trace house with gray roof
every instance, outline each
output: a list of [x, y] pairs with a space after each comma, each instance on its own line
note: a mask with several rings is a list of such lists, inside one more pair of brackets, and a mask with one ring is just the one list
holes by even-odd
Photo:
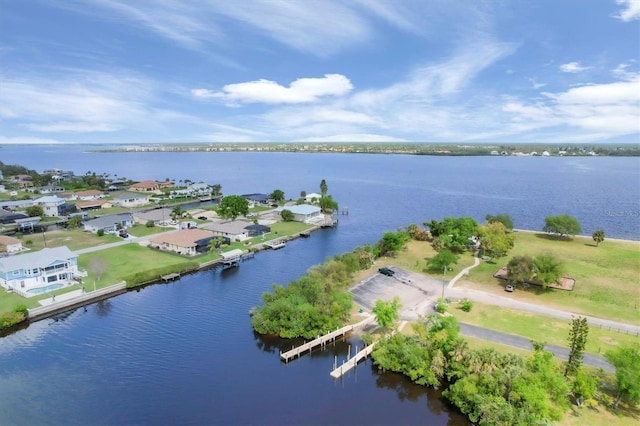
[[311, 223], [324, 220], [324, 217], [320, 207], [315, 206], [307, 204], [302, 204], [298, 205], [289, 205], [281, 207], [276, 208], [274, 211], [279, 214], [284, 210], [288, 210], [292, 212], [294, 216], [294, 221], [306, 223]]
[[51, 196], [44, 196], [34, 200], [34, 203], [41, 206], [43, 210], [45, 216], [58, 217], [67, 215], [76, 211], [76, 208], [74, 204], [69, 203], [63, 198], [62, 198], [55, 195]]
[[167, 224], [172, 221], [173, 209], [168, 207], [163, 207], [154, 209], [141, 211], [133, 212], [133, 216], [136, 222], [141, 224], [145, 224], [149, 222], [149, 221], [153, 221], [155, 225], [165, 226]]
[[131, 213], [123, 213], [119, 214], [107, 215], [88, 220], [83, 222], [84, 230], [89, 232], [96, 233], [101, 229], [107, 234], [112, 234], [116, 233], [118, 229], [126, 228], [134, 225], [135, 221]]
[[77, 256], [66, 247], [46, 248], [36, 252], [0, 258], [0, 285], [8, 291], [13, 291], [24, 297], [30, 297], [51, 291], [74, 284], [82, 277], [87, 275], [78, 269]]
[[241, 241], [270, 232], [270, 228], [263, 225], [257, 225], [252, 222], [241, 220], [237, 220], [233, 221], [218, 221], [200, 225], [200, 228], [211, 231], [217, 236], [221, 236], [229, 238], [232, 241]]

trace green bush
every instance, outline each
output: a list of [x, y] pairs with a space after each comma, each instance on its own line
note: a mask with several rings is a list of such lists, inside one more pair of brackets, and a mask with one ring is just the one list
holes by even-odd
[[28, 310], [25, 304], [20, 304], [15, 307], [14, 306], [13, 312], [18, 313], [22, 313], [25, 317], [28, 313]]
[[459, 303], [459, 308], [465, 312], [469, 312], [472, 310], [473, 306], [473, 302], [470, 300], [466, 298], [463, 298]]
[[97, 236], [100, 237], [104, 236], [104, 229], [99, 229], [97, 232]]
[[0, 315], [0, 329], [8, 328], [14, 325], [18, 324], [26, 319], [26, 315], [21, 312], [7, 312]]
[[443, 301], [438, 301], [436, 305], [435, 306], [436, 311], [439, 313], [445, 313], [447, 310], [447, 304]]
[[148, 228], [153, 228], [155, 226], [155, 222], [152, 220], [150, 220], [146, 222], [145, 226]]

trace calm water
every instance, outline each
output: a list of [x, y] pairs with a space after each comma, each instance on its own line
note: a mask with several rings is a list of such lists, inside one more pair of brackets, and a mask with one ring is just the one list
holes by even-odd
[[[76, 311], [64, 317], [39, 322], [0, 340], [0, 424], [466, 424], [465, 420], [444, 404], [436, 392], [418, 387], [393, 374], [379, 374], [368, 361], [339, 382], [328, 376], [336, 355], [341, 362], [347, 355], [347, 342], [287, 364], [279, 363], [278, 350], [290, 348], [292, 342], [254, 336], [247, 312], [274, 283], [286, 284], [329, 256], [350, 250], [359, 244], [375, 242], [384, 231], [449, 215], [470, 215], [481, 221], [487, 213], [510, 212], [518, 228], [540, 229], [547, 214], [569, 213], [580, 219], [585, 235], [600, 227], [611, 237], [640, 240], [640, 164], [636, 158], [484, 158], [255, 153], [150, 154], [83, 154], [80, 147], [4, 147], [0, 149], [0, 162], [22, 165], [38, 170], [55, 167], [83, 173], [88, 170], [135, 179], [188, 179], [222, 184], [224, 194], [262, 192], [282, 189], [288, 197], [296, 198], [301, 191], [318, 192], [320, 179], [327, 179], [330, 193], [351, 213], [341, 217], [338, 229], [315, 232], [311, 238], [292, 241], [283, 250], [261, 253], [232, 271], [203, 271], [170, 284], [154, 285]], [[361, 345], [357, 335], [349, 343]]]

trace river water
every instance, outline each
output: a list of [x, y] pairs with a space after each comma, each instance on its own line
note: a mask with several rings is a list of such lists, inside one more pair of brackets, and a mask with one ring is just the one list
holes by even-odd
[[279, 361], [278, 350], [288, 350], [295, 342], [263, 338], [252, 333], [248, 312], [273, 283], [286, 284], [326, 258], [378, 240], [383, 232], [441, 217], [471, 215], [481, 222], [486, 214], [511, 213], [517, 228], [541, 229], [546, 215], [568, 213], [578, 218], [586, 235], [601, 227], [608, 237], [640, 240], [640, 164], [637, 158], [603, 158], [430, 157], [393, 155], [258, 153], [193, 153], [89, 154], [81, 146], [2, 146], [0, 160], [7, 164], [20, 164], [39, 171], [58, 167], [81, 174], [89, 171], [136, 179], [187, 179], [221, 184], [226, 195], [283, 190], [288, 198], [297, 198], [300, 191], [319, 192], [319, 182], [326, 178], [330, 193], [350, 214], [338, 216], [339, 227], [314, 233], [310, 238], [291, 241], [283, 250], [262, 252], [232, 271], [209, 270], [186, 276], [173, 283], [154, 285], [104, 301], [53, 319], [41, 321], [0, 340], [0, 424], [434, 424], [464, 425], [468, 422], [440, 398], [438, 392], [414, 385], [396, 374], [380, 374], [368, 361], [338, 382], [328, 376], [336, 356], [339, 363], [347, 357], [348, 344], [361, 345], [358, 336], [284, 365]]

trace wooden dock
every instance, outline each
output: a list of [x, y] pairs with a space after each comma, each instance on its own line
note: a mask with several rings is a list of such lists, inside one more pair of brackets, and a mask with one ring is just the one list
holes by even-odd
[[327, 342], [331, 342], [351, 331], [356, 328], [363, 326], [375, 320], [375, 316], [370, 316], [361, 322], [343, 327], [327, 334], [319, 337], [309, 342], [303, 344], [286, 352], [281, 352], [280, 355], [281, 361], [287, 362], [291, 359], [299, 358], [303, 354], [310, 351], [319, 346], [325, 346]]
[[357, 364], [363, 359], [367, 358], [372, 352], [375, 345], [375, 342], [360, 351], [353, 357], [346, 361], [340, 366], [335, 368], [330, 374], [333, 378], [339, 378], [345, 373], [356, 367]]
[[[334, 378], [340, 378], [344, 374], [356, 367], [359, 362], [369, 356], [372, 352], [376, 343], [377, 342], [373, 342], [372, 344], [364, 348], [353, 357], [343, 362], [341, 366], [334, 365], [334, 370], [329, 373]], [[397, 329], [392, 332], [392, 335], [396, 333], [401, 331], [407, 323], [407, 320], [402, 320], [397, 328]]]
[[180, 278], [180, 274], [176, 273], [172, 273], [165, 275], [161, 276], [162, 281], [165, 282], [172, 281], [177, 279]]
[[270, 248], [275, 250], [278, 249], [285, 247], [285, 238], [280, 238], [265, 242], [264, 245]]

